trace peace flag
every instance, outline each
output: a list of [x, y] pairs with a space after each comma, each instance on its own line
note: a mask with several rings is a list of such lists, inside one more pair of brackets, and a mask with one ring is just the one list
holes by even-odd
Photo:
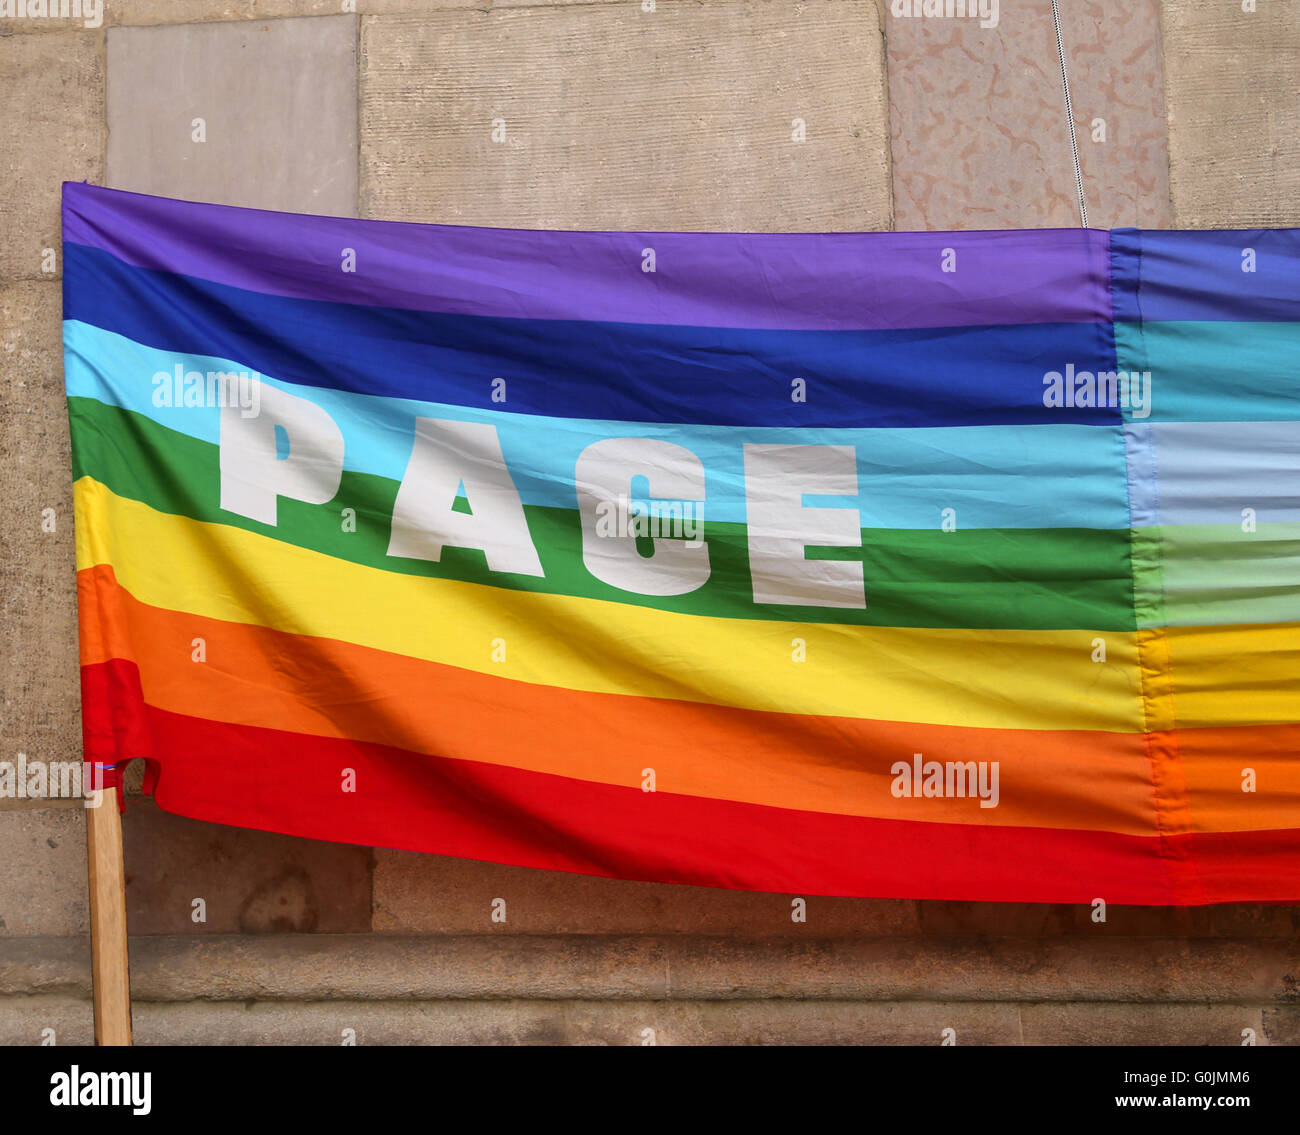
[[189, 817], [303, 836], [609, 876], [803, 894], [994, 900], [1175, 904], [1300, 900], [1300, 232], [1085, 230], [767, 235], [499, 230], [320, 217], [188, 203], [68, 183], [64, 188], [64, 344], [75, 488], [85, 758], [111, 767], [142, 756], [159, 806]]

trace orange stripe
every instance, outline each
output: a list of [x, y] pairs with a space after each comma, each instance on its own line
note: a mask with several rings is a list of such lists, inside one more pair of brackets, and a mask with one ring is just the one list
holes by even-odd
[[[138, 602], [116, 583], [111, 567], [102, 565], [79, 572], [84, 666], [119, 657], [138, 663], [147, 702], [172, 712], [332, 738], [346, 738], [614, 785], [638, 786], [652, 767], [658, 791], [838, 814], [967, 824], [1085, 829], [1154, 835], [1154, 801], [1144, 740], [1140, 734], [980, 729], [761, 712], [689, 702], [574, 691], [494, 677], [329, 639], [301, 636], [156, 608]], [[890, 765], [920, 751], [928, 761], [999, 761], [1000, 804], [985, 810], [973, 799], [902, 799], [892, 796]], [[1248, 827], [1287, 826], [1265, 808], [1250, 810]], [[194, 639], [202, 639], [207, 661], [193, 662]], [[1231, 764], [1231, 749], [1214, 758]]]

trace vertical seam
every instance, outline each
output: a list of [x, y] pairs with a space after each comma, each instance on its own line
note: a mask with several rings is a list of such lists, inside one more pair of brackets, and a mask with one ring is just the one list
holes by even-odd
[[[1148, 426], [1144, 439], [1127, 419], [1122, 426], [1129, 516], [1129, 551], [1144, 749], [1148, 758], [1155, 814], [1155, 828], [1171, 898], [1180, 905], [1193, 905], [1206, 902], [1191, 843], [1191, 813], [1178, 738], [1172, 659], [1166, 621], [1160, 526], [1159, 485], [1156, 451]], [[1134, 355], [1137, 369], [1120, 366], [1114, 299], [1114, 245], [1108, 258], [1112, 306], [1112, 341], [1116, 370], [1125, 369], [1131, 376], [1147, 370], [1145, 328], [1141, 305], [1142, 249], [1140, 230], [1134, 230], [1134, 274], [1131, 283], [1138, 341]], [[1151, 521], [1147, 534], [1139, 536], [1134, 514], [1134, 485], [1142, 475], [1150, 483]], [[1151, 398], [1155, 397], [1153, 375]]]

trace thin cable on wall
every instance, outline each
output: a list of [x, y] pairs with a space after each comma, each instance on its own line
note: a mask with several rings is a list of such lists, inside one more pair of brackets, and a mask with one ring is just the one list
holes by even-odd
[[1087, 229], [1088, 225], [1084, 190], [1073, 116], [1067, 68], [1065, 57], [1057, 0], [1051, 0], [1051, 7], [1064, 91], [1066, 112], [1078, 197], [1081, 226]]

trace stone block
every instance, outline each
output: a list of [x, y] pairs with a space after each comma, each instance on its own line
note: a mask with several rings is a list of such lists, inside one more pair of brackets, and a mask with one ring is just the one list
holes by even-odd
[[1300, 1004], [1293, 998], [1290, 1004], [1265, 1008], [1261, 1014], [1262, 1035], [1258, 1038], [1257, 1043], [1262, 1045], [1295, 1047], [1300, 1045]]
[[[0, 860], [6, 867], [0, 878], [0, 940], [45, 936], [77, 935], [88, 932], [87, 858], [84, 808], [0, 811]], [[27, 949], [20, 943], [16, 949]]]
[[[371, 914], [369, 848], [309, 840], [192, 820], [163, 812], [148, 798], [130, 802], [124, 820], [128, 926], [131, 934], [338, 933], [369, 930]], [[195, 921], [200, 911], [207, 921]]]
[[1164, 58], [1172, 196], [1176, 224], [1181, 228], [1287, 227], [1300, 225], [1300, 89], [1296, 81], [1296, 61], [1300, 51], [1300, 7], [1291, 0], [1260, 0], [1252, 12], [1243, 11], [1241, 3], [1207, 4], [1200, 0], [1162, 0]]
[[111, 187], [192, 200], [295, 212], [355, 216], [357, 195], [356, 16], [337, 15], [329, 17], [111, 28], [107, 35], [109, 136], [106, 173]]
[[[997, 26], [984, 28], [979, 18], [921, 18], [893, 15], [889, 3], [882, 5], [888, 57], [895, 227], [900, 230], [1072, 227], [1081, 223], [1050, 0], [1000, 5]], [[1117, 4], [1088, 0], [1062, 7], [1062, 23], [1089, 224], [1096, 229], [1124, 225], [1168, 228], [1171, 220], [1160, 64], [1159, 0]], [[1093, 141], [1097, 119], [1104, 120], [1104, 141]]]
[[[733, 933], [750, 937], [785, 936], [797, 939], [832, 935], [913, 933], [917, 927], [914, 902], [906, 901], [808, 897], [804, 922], [793, 922], [792, 896], [600, 878], [379, 849], [375, 853], [374, 929], [402, 933]], [[505, 899], [505, 923], [492, 921], [494, 899]]]
[[882, 1004], [769, 1002], [538, 1002], [506, 1000], [465, 1003], [440, 1002], [148, 1004], [138, 1006], [134, 1018], [136, 1044], [340, 1045], [347, 1036], [358, 1045], [600, 1045], [695, 1044], [726, 1045], [939, 1044], [943, 1028], [954, 1028], [962, 1044], [1016, 1044], [1019, 1028], [1014, 1007], [987, 1005]]
[[[61, 183], [66, 180], [103, 181], [105, 151], [103, 32], [63, 30], [53, 34], [0, 36], [0, 88], [5, 94], [6, 110], [0, 117], [0, 199], [0, 281], [22, 278], [39, 279], [61, 273], [60, 230]], [[38, 23], [64, 29], [66, 22], [45, 20]], [[52, 261], [45, 252], [48, 248], [56, 252]]]
[[[1024, 1004], [1020, 1010], [1025, 1044], [1082, 1047], [1123, 1046], [1143, 1047], [1178, 1046], [1241, 1046], [1245, 1029], [1253, 1030], [1258, 1044], [1264, 1044], [1261, 1008], [1248, 1004], [1210, 1004], [1129, 1003], [1065, 1004]], [[1189, 1085], [1188, 1094], [1196, 1094], [1201, 1088]]]
[[0, 995], [0, 1046], [37, 1046], [48, 1044], [59, 1046], [85, 1046], [94, 1044], [92, 1003], [88, 1000], [62, 996], [38, 997], [7, 997]]
[[57, 281], [20, 281], [0, 287], [0, 380], [7, 395], [0, 416], [0, 485], [8, 515], [4, 537], [4, 586], [0, 590], [0, 674], [0, 760], [15, 760], [19, 752], [43, 762], [81, 760], [79, 663], [76, 620], [75, 562], [71, 462], [62, 364], [61, 297]]
[[730, 0], [705, 5], [660, 3], [652, 14], [635, 4], [565, 5], [363, 18], [361, 41], [362, 211], [367, 217], [492, 226], [646, 230], [845, 231], [889, 228], [890, 213], [883, 60], [876, 7], [869, 0], [751, 3]]

